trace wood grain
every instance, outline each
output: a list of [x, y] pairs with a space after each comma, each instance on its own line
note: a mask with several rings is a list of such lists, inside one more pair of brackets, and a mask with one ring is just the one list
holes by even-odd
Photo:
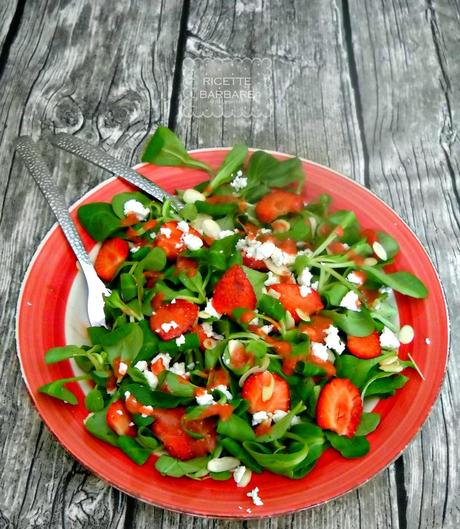
[[[100, 144], [130, 164], [137, 159], [139, 145], [154, 125], [168, 119], [181, 10], [180, 2], [150, 3], [122, 0], [105, 10], [102, 4], [89, 1], [69, 2], [28, 2], [16, 36], [9, 51], [8, 64], [0, 81], [0, 121], [7, 126], [0, 127], [1, 207], [0, 295], [2, 303], [3, 360], [0, 367], [0, 378], [5, 389], [0, 396], [1, 482], [7, 485], [0, 495], [0, 527], [28, 528], [33, 527], [72, 527], [122, 528], [130, 517], [133, 501], [90, 474], [68, 456], [43, 425], [30, 402], [21, 379], [15, 351], [14, 334], [15, 307], [21, 279], [34, 250], [53, 222], [51, 212], [24, 168], [13, 156], [13, 139], [20, 134], [31, 134], [36, 140], [50, 132], [70, 132]], [[47, 151], [55, 176], [69, 203], [107, 176], [65, 155]]]
[[[0, 379], [5, 390], [0, 395], [0, 483], [8, 485], [0, 496], [0, 529], [37, 527], [192, 528], [358, 528], [457, 528], [460, 524], [457, 427], [459, 406], [458, 353], [460, 307], [456, 294], [459, 260], [460, 195], [459, 188], [460, 152], [458, 126], [460, 107], [460, 7], [455, 0], [376, 3], [369, 0], [268, 1], [225, 0], [210, 2], [117, 0], [107, 10], [101, 3], [84, 0], [12, 1], [0, 4], [0, 162], [3, 172], [0, 181], [0, 295], [2, 302], [3, 360], [0, 364]], [[452, 324], [452, 348], [449, 370], [440, 399], [422, 430], [400, 460], [358, 490], [318, 508], [290, 516], [250, 522], [202, 520], [147, 506], [110, 488], [70, 458], [42, 424], [27, 397], [16, 360], [14, 338], [14, 310], [21, 280], [34, 249], [54, 220], [45, 203], [14, 155], [13, 139], [20, 134], [30, 134], [36, 139], [53, 132], [70, 132], [97, 143], [127, 162], [136, 162], [141, 143], [157, 123], [170, 123], [190, 147], [227, 146], [241, 140], [252, 146], [295, 153], [331, 167], [365, 184], [394, 207], [424, 241], [441, 275], [449, 301]], [[208, 58], [270, 57], [273, 71], [266, 100], [270, 113], [265, 119], [187, 117], [184, 113], [184, 58]], [[103, 174], [67, 156], [44, 149], [69, 203], [104, 178]]]

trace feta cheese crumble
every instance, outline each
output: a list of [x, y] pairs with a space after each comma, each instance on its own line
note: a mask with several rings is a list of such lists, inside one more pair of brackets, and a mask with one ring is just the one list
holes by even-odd
[[123, 208], [124, 215], [126, 216], [130, 214], [134, 214], [139, 220], [143, 220], [150, 214], [150, 209], [143, 206], [143, 204], [137, 200], [132, 199], [125, 202]]
[[171, 238], [171, 234], [172, 232], [170, 228], [162, 227], [160, 229], [160, 233], [166, 237], [167, 239]]
[[353, 291], [350, 290], [342, 299], [340, 303], [340, 307], [343, 307], [349, 310], [359, 312], [360, 310], [359, 305], [360, 303], [358, 295]]
[[212, 303], [212, 298], [208, 300], [205, 308], [204, 311], [207, 315], [209, 317], [213, 317], [217, 319], [220, 319], [222, 315], [221, 314], [217, 312]]
[[161, 324], [161, 329], [166, 333], [168, 333], [171, 329], [175, 329], [179, 327], [177, 323], [173, 320], [172, 321]]
[[267, 279], [264, 281], [264, 285], [267, 286], [280, 283], [280, 279], [278, 275], [273, 273], [272, 271], [268, 271], [267, 275]]
[[430, 345], [431, 343], [431, 339], [427, 337], [426, 339], [425, 337], [425, 341], [426, 345]]
[[310, 271], [311, 270], [307, 267], [302, 270], [302, 271], [298, 278], [298, 282], [300, 286], [301, 285], [305, 287], [309, 287], [312, 286], [311, 283], [313, 276]]
[[252, 417], [252, 425], [255, 426], [262, 423], [263, 422], [270, 419], [270, 417], [268, 413], [264, 411], [260, 411], [255, 413], [254, 413]]
[[[142, 372], [147, 381], [148, 385], [149, 385], [150, 389], [155, 390], [158, 384], [158, 379], [155, 374], [148, 369], [148, 365], [146, 361], [139, 361], [133, 366], [137, 369]], [[125, 395], [126, 397], [126, 392]]]
[[189, 231], [189, 227], [188, 223], [182, 220], [180, 221], [179, 221], [177, 225], [178, 229], [184, 233], [188, 233]]
[[118, 367], [118, 371], [121, 376], [125, 375], [126, 374], [128, 369], [128, 365], [124, 362], [120, 362]]
[[247, 257], [259, 260], [265, 260], [269, 259], [277, 266], [292, 265], [296, 259], [296, 255], [285, 252], [276, 246], [273, 242], [269, 241], [262, 242], [255, 239], [250, 239], [246, 237], [237, 241], [236, 249], [244, 252]]
[[313, 355], [318, 358], [325, 361], [329, 358], [328, 352], [328, 348], [324, 344], [317, 342], [311, 342], [311, 350]]
[[277, 423], [287, 415], [287, 412], [283, 410], [275, 410], [272, 414], [272, 419], [274, 423]]
[[164, 367], [168, 370], [171, 360], [171, 356], [167, 353], [160, 353], [154, 357], [151, 362], [151, 365], [155, 364], [157, 361], [161, 359]]
[[205, 406], [210, 405], [215, 403], [215, 402], [212, 395], [208, 391], [204, 391], [204, 392], [196, 396], [195, 399], [198, 405]]
[[328, 348], [334, 350], [338, 354], [342, 354], [345, 349], [345, 344], [342, 342], [338, 333], [338, 329], [335, 326], [331, 325], [325, 330], [326, 334], [325, 343]]
[[204, 332], [208, 338], [212, 338], [217, 340], [221, 340], [224, 339], [224, 336], [217, 333], [213, 330], [213, 328], [212, 323], [208, 322], [203, 322], [201, 325], [203, 329]]
[[399, 348], [400, 343], [396, 335], [388, 328], [385, 326], [379, 338], [380, 344], [383, 349], [390, 349], [394, 350]]
[[247, 187], [247, 183], [248, 179], [246, 177], [242, 176], [242, 172], [238, 171], [235, 177], [231, 183], [230, 182], [230, 186], [236, 191], [239, 191], [244, 188]]
[[219, 234], [219, 239], [222, 239], [231, 236], [235, 234], [235, 232], [231, 230], [221, 230]]
[[169, 369], [169, 371], [180, 376], [184, 376], [186, 374], [185, 367], [185, 363], [183, 362], [175, 362]]
[[233, 396], [225, 385], [221, 384], [213, 388], [213, 390], [217, 390], [221, 392], [227, 399], [229, 401], [233, 399]]
[[180, 346], [185, 344], [185, 337], [182, 333], [179, 337], [177, 337], [175, 341], [177, 346], [180, 347]]
[[273, 329], [273, 325], [267, 324], [269, 325], [265, 325], [260, 328], [265, 334], [270, 334], [270, 333]]
[[302, 285], [301, 287], [300, 285], [300, 293], [301, 297], [307, 297], [310, 293], [311, 295], [312, 289], [308, 286]]
[[189, 250], [197, 250], [203, 246], [203, 242], [201, 238], [191, 233], [185, 233], [181, 238], [183, 242]]
[[260, 488], [256, 487], [248, 493], [247, 494], [248, 497], [252, 498], [254, 505], [259, 506], [265, 505], [259, 496], [259, 489]]
[[362, 283], [362, 279], [359, 275], [354, 272], [350, 272], [347, 276], [346, 278], [349, 282], [357, 285], [361, 285]]

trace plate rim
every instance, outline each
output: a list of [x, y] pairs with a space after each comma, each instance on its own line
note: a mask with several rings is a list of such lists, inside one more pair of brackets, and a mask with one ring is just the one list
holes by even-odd
[[[242, 511], [241, 516], [211, 515], [158, 503], [153, 502], [112, 483], [109, 479], [102, 477], [93, 469], [82, 461], [62, 443], [39, 412], [25, 374], [20, 351], [19, 336], [19, 315], [25, 287], [35, 262], [49, 239], [60, 226], [57, 221], [53, 223], [37, 246], [29, 261], [21, 283], [15, 309], [15, 334], [16, 354], [18, 358], [22, 379], [25, 385], [32, 403], [41, 420], [62, 448], [91, 473], [117, 490], [135, 499], [140, 500], [150, 505], [177, 513], [204, 518], [212, 518], [226, 520], [257, 520], [294, 514], [323, 505], [359, 489], [394, 463], [414, 440], [428, 420], [439, 397], [446, 379], [451, 343], [451, 318], [444, 287], [438, 272], [428, 251], [414, 231], [408, 224], [392, 207], [365, 185], [338, 171], [322, 164], [297, 156], [301, 161], [332, 173], [359, 187], [366, 192], [371, 194], [380, 204], [391, 211], [398, 221], [402, 223], [416, 240], [430, 263], [440, 289], [441, 296], [443, 303], [442, 307], [446, 315], [446, 354], [439, 383], [429, 409], [415, 432], [394, 458], [358, 484], [325, 500], [303, 507], [286, 510], [275, 508], [276, 512], [257, 516], [256, 512], [248, 513]], [[91, 188], [69, 206], [69, 212], [73, 211], [90, 195], [119, 178], [118, 176], [111, 176]], [[186, 151], [191, 154], [201, 153], [230, 151], [232, 147], [195, 148]], [[279, 151], [267, 149], [249, 147], [247, 151], [252, 152], [259, 150], [282, 157], [296, 157], [294, 155]], [[146, 165], [154, 165], [147, 162], [140, 162], [131, 167], [136, 170]]]

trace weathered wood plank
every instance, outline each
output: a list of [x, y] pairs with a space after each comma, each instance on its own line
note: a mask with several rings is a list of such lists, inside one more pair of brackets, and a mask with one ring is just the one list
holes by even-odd
[[[252, 146], [289, 152], [323, 163], [352, 176], [362, 183], [366, 181], [366, 170], [355, 99], [350, 73], [348, 52], [341, 5], [334, 2], [285, 2], [255, 3], [236, 1], [207, 4], [196, 3], [191, 8], [185, 54], [185, 58], [202, 57], [267, 57], [273, 60], [273, 75], [267, 104], [273, 104], [273, 113], [267, 119], [225, 118], [186, 118], [180, 104], [177, 122], [178, 135], [187, 140], [188, 147], [227, 146], [241, 140]], [[253, 528], [313, 527], [317, 528], [398, 527], [395, 474], [393, 467], [376, 477], [360, 489], [325, 505], [305, 512], [273, 519], [248, 522], [247, 526]], [[140, 504], [136, 506], [135, 528], [144, 528], [155, 511]], [[172, 515], [162, 523], [170, 526], [192, 523], [187, 517]], [[236, 522], [224, 522], [221, 526], [231, 528], [241, 525]], [[215, 521], [193, 522], [213, 527]]]
[[441, 396], [425, 426], [403, 456], [403, 468], [407, 499], [407, 509], [403, 517], [409, 527], [459, 527], [458, 499], [459, 484], [458, 467], [458, 446], [455, 423], [459, 407], [458, 386], [460, 373], [458, 369], [459, 301], [456, 295], [459, 261], [459, 240], [458, 225], [460, 216], [458, 194], [460, 145], [456, 136], [458, 129], [458, 88], [460, 84], [460, 69], [456, 60], [459, 50], [459, 10], [453, 3], [393, 2], [391, 8], [382, 10], [375, 2], [350, 2], [350, 18], [363, 113], [364, 134], [369, 156], [370, 186], [405, 218], [428, 248], [443, 281], [452, 317], [452, 348], [448, 372]]
[[[0, 295], [2, 302], [3, 361], [0, 366], [0, 381], [5, 390], [0, 396], [1, 482], [7, 485], [0, 496], [0, 526], [21, 528], [38, 527], [122, 527], [129, 523], [133, 501], [88, 473], [64, 451], [43, 425], [27, 397], [15, 353], [14, 332], [15, 306], [21, 279], [36, 246], [53, 222], [51, 212], [24, 168], [13, 156], [13, 139], [20, 134], [30, 134], [36, 139], [49, 132], [71, 132], [110, 148], [111, 152], [128, 162], [136, 160], [140, 143], [155, 124], [168, 119], [181, 7], [181, 2], [153, 3], [120, 0], [107, 9], [105, 5], [89, 1], [71, 2], [28, 2], [16, 37], [10, 49], [8, 64], [0, 83], [0, 161], [2, 169], [0, 214], [1, 218]], [[63, 154], [47, 153], [53, 156], [54, 174], [68, 201], [72, 201], [107, 176]]]
[[[3, 2], [0, 6], [0, 58], [3, 52], [3, 47], [10, 31], [15, 31], [12, 27], [13, 20], [16, 12], [18, 8], [18, 0], [12, 0], [7, 2]], [[6, 59], [6, 57], [3, 58]]]

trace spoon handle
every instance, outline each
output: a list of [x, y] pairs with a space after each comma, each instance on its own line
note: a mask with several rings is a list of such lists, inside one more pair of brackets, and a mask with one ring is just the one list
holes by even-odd
[[91, 325], [105, 325], [105, 317], [103, 309], [104, 304], [102, 295], [109, 295], [108, 290], [98, 276], [84, 247], [80, 237], [70, 216], [63, 196], [52, 179], [49, 170], [33, 140], [28, 136], [23, 136], [16, 141], [16, 150], [20, 156], [39, 187], [53, 212], [81, 266], [82, 271], [88, 284], [89, 295], [88, 300], [88, 313]]
[[169, 199], [178, 211], [183, 206], [182, 202], [175, 196], [170, 194], [154, 183], [139, 174], [134, 170], [124, 164], [114, 157], [105, 152], [105, 151], [69, 134], [61, 133], [54, 136], [49, 137], [49, 141], [57, 147], [89, 162], [98, 167], [126, 180], [155, 198], [161, 202]]

